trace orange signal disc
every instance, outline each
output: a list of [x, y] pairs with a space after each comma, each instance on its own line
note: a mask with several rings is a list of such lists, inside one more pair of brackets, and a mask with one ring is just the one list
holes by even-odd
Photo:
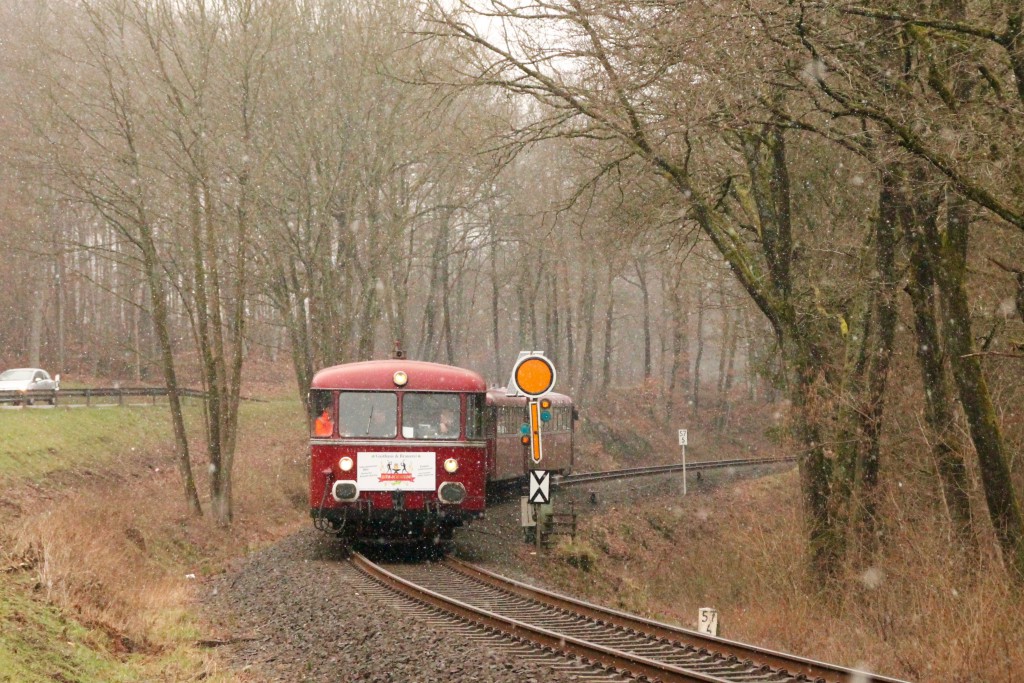
[[520, 390], [529, 395], [536, 396], [547, 392], [554, 383], [554, 368], [549, 362], [539, 357], [528, 357], [515, 368], [515, 380]]

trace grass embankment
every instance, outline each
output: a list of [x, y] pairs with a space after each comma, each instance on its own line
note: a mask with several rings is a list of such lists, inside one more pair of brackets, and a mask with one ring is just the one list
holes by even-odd
[[893, 513], [885, 529], [882, 549], [868, 563], [852, 566], [827, 589], [819, 589], [806, 573], [797, 476], [794, 472], [736, 484], [709, 494], [649, 501], [582, 518], [580, 542], [540, 560], [536, 571], [568, 591], [599, 602], [695, 629], [699, 607], [719, 609], [722, 636], [918, 681], [1016, 681], [1024, 670], [1024, 607], [991, 553], [971, 553], [971, 558], [952, 548], [940, 523], [910, 516], [901, 502], [902, 483], [889, 497]]
[[[165, 407], [6, 411], [0, 414], [0, 481], [5, 486], [0, 583], [0, 681], [78, 681], [219, 679], [216, 663], [195, 643], [201, 635], [188, 606], [199, 577], [219, 570], [225, 562], [303, 522], [305, 446], [300, 406], [294, 401], [246, 403], [242, 405], [242, 427], [235, 467], [235, 525], [222, 531], [205, 518], [188, 517], [174, 460], [170, 426]], [[199, 412], [190, 410], [194, 465], [202, 492], [206, 487]]]
[[23, 480], [38, 480], [50, 473], [77, 469], [101, 467], [133, 454], [151, 452], [168, 443], [171, 437], [170, 422], [159, 408], [112, 408], [83, 409], [32, 409], [0, 411], [0, 476]]
[[46, 604], [33, 594], [30, 582], [0, 575], [0, 681], [118, 681], [135, 679], [134, 668], [111, 654], [111, 644], [106, 635], [65, 617], [54, 607]]

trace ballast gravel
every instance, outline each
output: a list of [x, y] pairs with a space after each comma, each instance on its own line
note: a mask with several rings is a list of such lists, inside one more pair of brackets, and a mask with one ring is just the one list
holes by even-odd
[[424, 622], [359, 590], [334, 539], [311, 529], [296, 534], [271, 547], [251, 555], [226, 574], [205, 580], [201, 586], [207, 615], [217, 630], [220, 650], [242, 681], [304, 681], [443, 682], [456, 681], [507, 682], [576, 680], [570, 676], [479, 643], [470, 642], [445, 629]]
[[[228, 573], [202, 581], [202, 600], [208, 619], [216, 626], [219, 648], [239, 680], [255, 683], [266, 681], [301, 681], [425, 683], [459, 681], [526, 683], [578, 680], [571, 674], [526, 661], [500, 649], [469, 641], [442, 627], [431, 625], [354, 588], [351, 571], [335, 539], [309, 528], [238, 562]], [[456, 554], [514, 578], [543, 585], [543, 578], [526, 573], [521, 553], [533, 552], [522, 544], [518, 500], [514, 497], [501, 504], [491, 505], [486, 518], [456, 533]], [[620, 482], [609, 481], [559, 492], [563, 507], [573, 500], [579, 515], [606, 508], [627, 510], [634, 500], [658, 497], [670, 501], [681, 494], [681, 480], [675, 475]], [[690, 479], [693, 494], [742, 478], [749, 478], [783, 470], [789, 465], [773, 465], [754, 468], [715, 470]]]

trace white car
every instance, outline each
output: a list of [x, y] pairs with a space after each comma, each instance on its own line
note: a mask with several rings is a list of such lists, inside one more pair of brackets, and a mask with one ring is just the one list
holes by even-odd
[[[0, 374], [0, 392], [18, 391], [23, 392], [27, 391], [54, 392], [59, 389], [59, 374], [55, 380], [44, 370], [36, 368], [20, 368], [7, 370]], [[50, 396], [47, 400], [51, 405], [55, 403], [55, 397]], [[34, 398], [27, 398], [25, 402], [29, 405], [33, 404]], [[14, 397], [13, 402], [17, 404], [22, 401]]]

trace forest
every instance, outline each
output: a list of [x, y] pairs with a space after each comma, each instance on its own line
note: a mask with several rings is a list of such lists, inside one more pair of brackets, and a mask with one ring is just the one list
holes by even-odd
[[[543, 349], [559, 368], [559, 387], [586, 408], [614, 392], [650, 393], [667, 430], [682, 418], [713, 414], [723, 430], [735, 406], [775, 403], [799, 466], [808, 572], [820, 583], [871, 560], [892, 526], [926, 518], [967, 568], [999, 567], [1009, 585], [1024, 583], [1024, 526], [1022, 472], [1024, 373], [1024, 6], [1012, 0], [840, 1], [496, 0], [0, 0], [0, 250], [6, 275], [0, 284], [0, 362], [80, 377], [168, 387], [183, 497], [191, 512], [231, 524], [233, 467], [243, 376], [256, 363], [293, 377], [301, 400], [316, 369], [337, 363], [390, 356], [396, 345], [412, 357], [475, 368], [496, 384], [503, 383], [519, 350]], [[207, 391], [203, 447], [188, 443], [177, 393], [184, 386]], [[210, 510], [203, 510], [192, 472], [197, 463], [210, 466]]]

